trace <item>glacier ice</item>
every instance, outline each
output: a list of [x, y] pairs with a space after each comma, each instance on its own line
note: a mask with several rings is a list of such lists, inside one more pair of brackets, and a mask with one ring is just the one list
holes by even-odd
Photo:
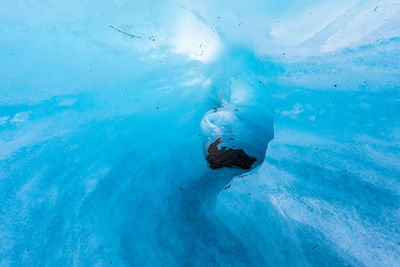
[[[400, 262], [400, 83], [400, 2], [395, 0], [281, 1], [143, 1], [19, 1], [1, 0], [0, 16], [0, 266], [262, 266], [399, 266]], [[253, 170], [228, 169], [210, 170], [205, 159], [208, 144], [223, 136], [225, 146], [241, 148], [258, 159]]]

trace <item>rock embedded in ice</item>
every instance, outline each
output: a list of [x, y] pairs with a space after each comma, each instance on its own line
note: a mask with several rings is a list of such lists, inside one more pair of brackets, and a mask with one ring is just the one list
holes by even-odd
[[236, 167], [243, 169], [251, 169], [252, 164], [257, 160], [256, 158], [248, 155], [246, 153], [243, 149], [226, 149], [226, 147], [222, 147], [222, 150], [218, 149], [218, 146], [223, 140], [219, 138], [209, 146], [207, 160], [210, 164], [210, 169], [217, 169], [225, 167], [231, 168]]

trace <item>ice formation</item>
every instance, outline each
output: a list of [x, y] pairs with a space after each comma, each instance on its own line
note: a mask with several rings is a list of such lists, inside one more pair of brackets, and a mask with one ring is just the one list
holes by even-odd
[[[1, 0], [0, 16], [0, 266], [251, 266], [400, 266], [400, 42], [400, 2], [396, 0], [201, 1], [193, 0], [160, 1], [128, 0], [98, 1], [19, 1]], [[252, 170], [228, 169], [211, 170], [206, 160], [207, 146], [219, 137], [224, 137], [224, 146], [242, 149], [258, 159]]]

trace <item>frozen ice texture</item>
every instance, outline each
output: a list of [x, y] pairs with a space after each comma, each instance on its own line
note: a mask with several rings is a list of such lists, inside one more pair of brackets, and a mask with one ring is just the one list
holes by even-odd
[[[1, 0], [0, 16], [0, 266], [239, 266], [400, 266], [400, 2], [396, 0], [240, 1], [142, 1], [19, 1]], [[244, 149], [258, 159], [256, 168], [250, 171], [234, 169], [211, 170], [205, 160], [207, 144], [224, 135], [225, 145]]]

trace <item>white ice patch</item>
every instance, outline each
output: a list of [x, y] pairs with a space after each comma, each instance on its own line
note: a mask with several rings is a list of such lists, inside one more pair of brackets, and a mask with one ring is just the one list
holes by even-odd
[[220, 110], [214, 111], [214, 110], [207, 113], [203, 118], [201, 122], [201, 128], [203, 132], [206, 136], [215, 137], [227, 136], [234, 130], [234, 126], [238, 123], [238, 119], [231, 111], [227, 110]]
[[[351, 45], [360, 41], [369, 34], [388, 24], [392, 23], [392, 18], [400, 17], [400, 2], [396, 0], [384, 0], [382, 1], [375, 1], [368, 5], [368, 9], [361, 12], [353, 18], [351, 22], [331, 36], [329, 38], [326, 43], [322, 48], [322, 52], [329, 52], [348, 47]], [[381, 38], [389, 38], [395, 36], [400, 36], [400, 30], [397, 28], [397, 32], [387, 32], [387, 36], [381, 36]]]
[[274, 205], [281, 215], [311, 226], [322, 232], [325, 236], [342, 249], [352, 255], [367, 266], [379, 266], [383, 264], [386, 266], [395, 266], [400, 259], [398, 251], [392, 249], [397, 246], [391, 243], [387, 235], [391, 233], [385, 229], [379, 229], [377, 226], [369, 225], [361, 219], [355, 210], [348, 210], [331, 204], [325, 201], [313, 198], [306, 198], [296, 199], [284, 194], [270, 195], [270, 202]]
[[87, 181], [85, 185], [85, 196], [89, 195], [90, 193], [94, 191], [98, 184], [98, 182], [108, 174], [110, 170], [110, 168], [102, 168], [92, 173], [88, 178], [87, 176]]
[[190, 87], [203, 82], [203, 79], [199, 78], [193, 78], [193, 79], [185, 81], [180, 83], [179, 85], [183, 87]]
[[242, 104], [247, 104], [254, 103], [253, 98], [254, 93], [253, 92], [253, 88], [241, 81], [234, 79], [232, 80], [231, 91], [231, 103], [237, 105]]
[[69, 98], [65, 99], [61, 101], [60, 100], [59, 106], [73, 106], [75, 104], [76, 100], [77, 99], [72, 98]]
[[289, 10], [285, 16], [279, 20], [275, 26], [273, 26], [270, 33], [274, 38], [278, 44], [289, 46], [297, 46], [311, 38], [330, 24], [337, 18], [343, 14], [354, 5], [355, 1], [345, 1], [325, 1], [325, 3], [312, 3], [311, 6], [298, 8], [295, 4], [295, 8]]
[[293, 118], [297, 117], [295, 116], [304, 112], [304, 110], [303, 105], [299, 103], [298, 103], [296, 104], [295, 104], [292, 110], [284, 111], [281, 113], [283, 116], [291, 116]]
[[22, 112], [15, 114], [15, 116], [9, 121], [15, 124], [19, 124], [27, 120], [28, 120], [29, 116], [29, 114], [32, 112]]
[[8, 116], [3, 116], [1, 117], [0, 118], [0, 125], [3, 125], [7, 123], [10, 117]]
[[211, 30], [211, 28], [203, 22], [196, 18], [193, 14], [186, 10], [182, 10], [181, 14], [177, 14], [177, 18], [174, 25], [171, 40], [172, 45], [176, 53], [186, 55], [193, 59], [206, 63], [211, 61], [216, 58], [221, 49], [222, 45], [216, 32]]
[[98, 180], [94, 179], [89, 180], [86, 184], [86, 193], [88, 194], [92, 192], [95, 188], [97, 186]]

